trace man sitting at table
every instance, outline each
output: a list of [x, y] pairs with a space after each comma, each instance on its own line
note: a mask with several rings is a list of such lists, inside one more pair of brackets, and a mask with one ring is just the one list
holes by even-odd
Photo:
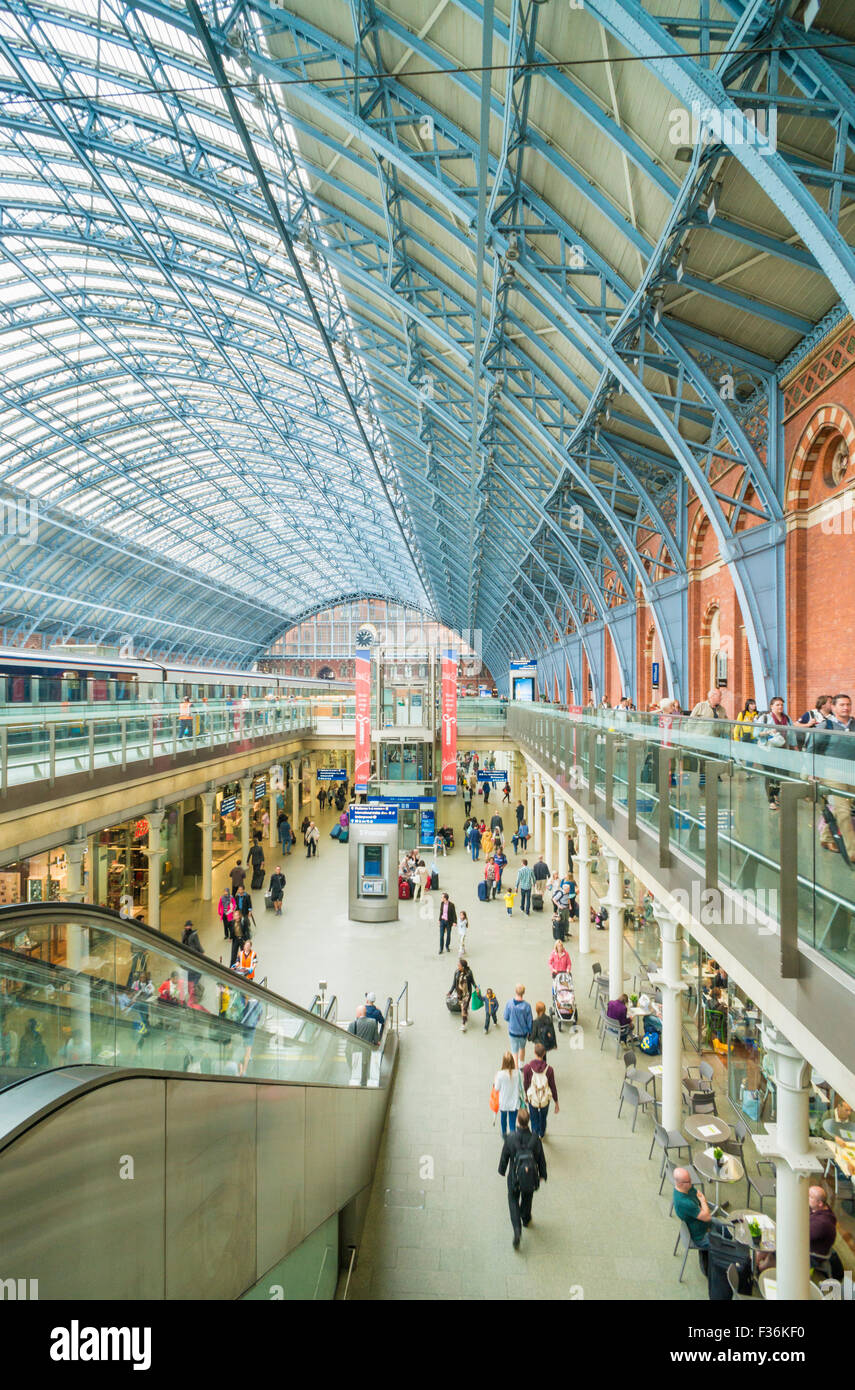
[[606, 1011], [607, 1018], [618, 1021], [620, 1025], [620, 1038], [623, 1043], [629, 1038], [632, 1030], [632, 1022], [627, 1013], [628, 996], [624, 994], [620, 998], [609, 1002]]
[[700, 1259], [702, 1272], [707, 1273], [709, 1234], [711, 1230], [717, 1233], [722, 1230], [722, 1223], [714, 1220], [704, 1194], [694, 1187], [690, 1173], [687, 1169], [678, 1167], [673, 1171], [674, 1185], [673, 1204], [675, 1214], [679, 1220], [684, 1221], [695, 1244], [700, 1250]]
[[828, 1205], [826, 1189], [820, 1185], [812, 1185], [809, 1190], [809, 1201], [810, 1213], [809, 1218], [810, 1250], [811, 1254], [830, 1259], [832, 1277], [842, 1278], [843, 1272], [842, 1263], [833, 1248], [835, 1243], [837, 1230], [837, 1218]]

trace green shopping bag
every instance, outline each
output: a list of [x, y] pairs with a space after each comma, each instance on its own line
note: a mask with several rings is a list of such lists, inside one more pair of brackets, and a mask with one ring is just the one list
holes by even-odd
[[476, 987], [472, 992], [470, 1003], [470, 1007], [473, 1012], [479, 1009], [483, 1006], [483, 999]]

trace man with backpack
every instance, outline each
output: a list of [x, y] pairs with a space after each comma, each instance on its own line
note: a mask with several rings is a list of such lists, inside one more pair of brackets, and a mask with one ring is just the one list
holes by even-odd
[[513, 1246], [516, 1250], [520, 1244], [522, 1226], [528, 1226], [531, 1220], [532, 1198], [541, 1181], [547, 1181], [547, 1169], [541, 1139], [531, 1133], [529, 1111], [524, 1106], [518, 1110], [515, 1130], [506, 1135], [498, 1169], [500, 1176], [507, 1174], [508, 1202], [510, 1217], [513, 1230]]
[[558, 1095], [553, 1069], [546, 1061], [546, 1048], [543, 1042], [537, 1041], [534, 1047], [535, 1059], [523, 1068], [523, 1087], [530, 1113], [531, 1132], [540, 1139], [545, 1135], [550, 1098], [555, 1101], [555, 1112], [559, 1113]]

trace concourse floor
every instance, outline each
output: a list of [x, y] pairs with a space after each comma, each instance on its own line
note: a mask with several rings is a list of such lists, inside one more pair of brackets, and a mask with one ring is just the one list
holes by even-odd
[[[354, 1299], [517, 1298], [699, 1299], [707, 1296], [695, 1253], [687, 1261], [684, 1285], [677, 1283], [681, 1257], [671, 1258], [678, 1225], [668, 1217], [669, 1196], [658, 1197], [658, 1160], [647, 1160], [652, 1122], [640, 1115], [634, 1136], [629, 1118], [616, 1119], [622, 1067], [611, 1044], [600, 1053], [589, 990], [592, 961], [606, 962], [607, 934], [593, 935], [593, 954], [578, 962], [576, 929], [567, 945], [574, 965], [582, 1026], [574, 1044], [566, 1030], [550, 1060], [555, 1067], [561, 1110], [550, 1110], [545, 1146], [550, 1179], [534, 1197], [534, 1218], [518, 1252], [512, 1249], [505, 1180], [496, 1173], [502, 1142], [488, 1105], [491, 1084], [506, 1045], [506, 1027], [483, 1034], [483, 1015], [472, 1014], [466, 1035], [444, 1005], [456, 961], [456, 935], [450, 953], [438, 958], [438, 894], [433, 894], [427, 912], [416, 902], [401, 902], [399, 922], [368, 926], [348, 921], [346, 909], [346, 850], [328, 837], [335, 816], [319, 818], [322, 834], [317, 861], [308, 861], [301, 846], [282, 861], [287, 880], [283, 918], [264, 913], [263, 894], [253, 894], [260, 972], [277, 992], [307, 1006], [323, 977], [340, 1000], [339, 1019], [349, 1018], [367, 990], [374, 989], [380, 1002], [409, 982], [409, 1027], [402, 1030], [399, 1066], [358, 1263], [347, 1296]], [[468, 955], [478, 984], [495, 988], [502, 1010], [517, 981], [525, 984], [532, 1005], [550, 992], [551, 913], [507, 916], [503, 901], [479, 904], [475, 885], [483, 870], [461, 846], [462, 801], [451, 816], [458, 847], [439, 863], [440, 884], [470, 916]], [[185, 890], [164, 902], [164, 930], [178, 936], [185, 917], [193, 918], [207, 952], [217, 958], [225, 946], [215, 907], [233, 859], [214, 869], [214, 901], [203, 905]], [[268, 872], [279, 860], [278, 851], [266, 850]], [[513, 825], [513, 806], [504, 808], [505, 828]], [[510, 856], [513, 875], [522, 856]]]

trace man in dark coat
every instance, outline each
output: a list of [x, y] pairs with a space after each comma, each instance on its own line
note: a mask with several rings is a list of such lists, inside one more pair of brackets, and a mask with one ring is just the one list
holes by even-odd
[[519, 1247], [522, 1227], [530, 1224], [533, 1195], [541, 1180], [547, 1181], [547, 1168], [541, 1140], [530, 1132], [530, 1118], [528, 1109], [523, 1107], [518, 1110], [515, 1130], [506, 1135], [498, 1169], [499, 1175], [504, 1176], [507, 1172], [508, 1204], [513, 1233], [513, 1245], [515, 1249]]

